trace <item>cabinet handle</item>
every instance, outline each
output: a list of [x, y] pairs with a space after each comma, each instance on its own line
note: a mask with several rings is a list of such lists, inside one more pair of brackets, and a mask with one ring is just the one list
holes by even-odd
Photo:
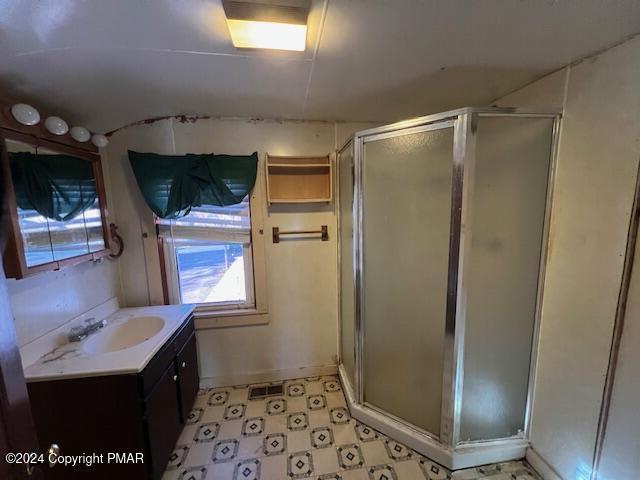
[[186, 368], [186, 362], [183, 361], [181, 366], [182, 368]]
[[173, 381], [176, 382], [178, 378], [178, 376], [176, 375], [173, 376]]

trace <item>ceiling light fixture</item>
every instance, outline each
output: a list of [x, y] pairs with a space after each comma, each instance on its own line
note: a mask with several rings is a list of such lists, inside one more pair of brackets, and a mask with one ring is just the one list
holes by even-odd
[[55, 116], [50, 116], [45, 120], [44, 124], [47, 130], [51, 133], [58, 136], [66, 134], [69, 130], [68, 124], [64, 120], [59, 117]]
[[108, 145], [109, 141], [105, 135], [101, 134], [94, 134], [91, 139], [92, 143], [96, 146], [100, 148], [106, 147]]
[[299, 51], [304, 51], [306, 47], [307, 27], [307, 22], [310, 6], [310, 0], [222, 0], [223, 5], [232, 41], [236, 48], [251, 49], [265, 49]]
[[40, 120], [40, 114], [35, 108], [30, 105], [22, 103], [12, 105], [11, 110], [12, 116], [20, 123], [24, 125], [31, 126], [38, 124]]
[[73, 139], [79, 142], [84, 142], [88, 141], [91, 137], [91, 133], [85, 128], [80, 126], [75, 126], [70, 129], [70, 134]]

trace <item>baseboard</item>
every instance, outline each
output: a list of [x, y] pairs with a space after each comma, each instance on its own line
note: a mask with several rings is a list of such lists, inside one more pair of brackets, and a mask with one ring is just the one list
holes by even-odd
[[337, 374], [338, 370], [337, 365], [326, 365], [324, 366], [319, 366], [303, 367], [291, 369], [275, 370], [269, 370], [256, 372], [209, 377], [204, 377], [200, 379], [200, 384], [201, 388], [214, 388], [238, 385], [254, 384], [259, 383], [280, 381], [298, 378]]
[[526, 454], [526, 460], [537, 473], [545, 480], [563, 480], [543, 458], [531, 447], [528, 447]]

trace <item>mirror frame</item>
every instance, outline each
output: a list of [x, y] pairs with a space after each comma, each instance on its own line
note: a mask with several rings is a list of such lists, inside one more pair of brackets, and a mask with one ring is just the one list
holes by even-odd
[[[4, 221], [8, 222], [8, 233], [7, 244], [3, 257], [4, 270], [7, 278], [19, 279], [46, 271], [59, 270], [66, 267], [88, 261], [95, 261], [110, 254], [110, 239], [105, 187], [100, 156], [97, 151], [91, 151], [64, 143], [60, 143], [31, 134], [17, 131], [0, 126], [0, 162], [2, 170], [3, 186], [6, 209]], [[15, 192], [12, 180], [10, 163], [6, 145], [6, 140], [12, 140], [74, 156], [86, 161], [92, 162], [100, 208], [102, 229], [105, 248], [97, 251], [60, 260], [56, 260], [31, 267], [27, 266], [22, 236], [20, 230]]]

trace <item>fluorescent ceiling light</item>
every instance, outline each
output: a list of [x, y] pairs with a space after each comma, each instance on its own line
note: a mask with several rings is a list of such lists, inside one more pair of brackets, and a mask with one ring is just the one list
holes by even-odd
[[233, 45], [238, 48], [272, 49], [298, 51], [304, 51], [306, 46], [307, 25], [300, 25], [283, 23], [228, 19], [227, 21]]
[[310, 4], [309, 0], [222, 0], [233, 45], [237, 48], [285, 50], [292, 51], [304, 51], [306, 47], [307, 25]]

